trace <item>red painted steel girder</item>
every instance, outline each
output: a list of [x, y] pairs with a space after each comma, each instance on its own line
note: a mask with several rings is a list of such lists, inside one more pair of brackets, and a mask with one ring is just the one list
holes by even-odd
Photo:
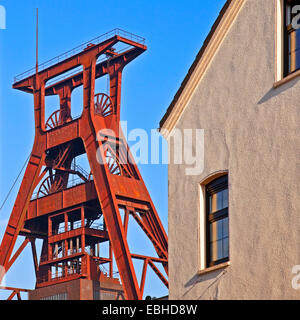
[[[122, 132], [119, 131], [122, 71], [127, 64], [147, 49], [145, 45], [119, 35], [115, 35], [102, 42], [91, 45], [79, 52], [40, 71], [16, 82], [12, 87], [34, 94], [35, 138], [30, 159], [0, 247], [0, 263], [7, 271], [28, 242], [31, 242], [36, 274], [38, 279], [47, 267], [70, 258], [68, 257], [56, 261], [52, 258], [49, 225], [48, 236], [43, 235], [44, 243], [39, 263], [34, 242], [34, 235], [38, 235], [38, 230], [30, 229], [32, 221], [38, 225], [46, 215], [49, 219], [57, 209], [51, 200], [41, 213], [37, 208], [37, 216], [29, 221], [26, 217], [33, 192], [48, 171], [50, 186], [54, 179], [50, 177], [54, 168], [58, 175], [65, 175], [63, 189], [67, 187], [68, 174], [75, 173], [70, 168], [70, 164], [76, 153], [86, 152], [90, 166], [97, 199], [103, 215], [110, 244], [110, 258], [106, 260], [98, 260], [110, 264], [110, 276], [112, 276], [112, 252], [113, 252], [125, 293], [126, 299], [142, 299], [147, 269], [149, 265], [167, 287], [167, 280], [154, 263], [161, 263], [166, 273], [168, 273], [168, 243], [167, 236], [145, 185], [131, 154]], [[129, 214], [133, 217], [152, 243], [158, 257], [149, 257], [135, 254], [130, 251], [127, 240]], [[99, 113], [95, 112], [95, 79], [106, 74], [109, 74], [110, 88], [109, 98], [112, 112]], [[60, 98], [60, 116], [49, 131], [45, 121], [45, 95], [59, 94]], [[70, 99], [72, 90], [83, 84], [83, 111], [80, 118], [73, 120], [69, 117], [71, 108]], [[119, 151], [114, 154], [115, 162], [109, 164], [107, 158], [107, 140], [99, 140], [97, 134], [102, 129], [114, 130], [117, 135], [115, 141], [108, 141]], [[83, 71], [46, 87], [47, 81], [75, 68], [82, 65]], [[142, 278], [139, 285], [132, 259], [144, 259]], [[81, 276], [92, 277], [92, 262], [95, 257], [89, 257], [83, 252], [82, 256], [85, 262], [85, 273]], [[28, 236], [15, 255], [10, 257], [19, 234], [24, 234]], [[114, 52], [113, 47], [119, 42], [125, 43], [133, 47], [131, 49], [121, 53]], [[49, 161], [49, 154], [56, 154], [59, 147], [61, 158], [61, 162]], [[96, 64], [99, 56], [106, 53], [110, 56], [109, 61]], [[125, 208], [124, 222], [121, 218], [120, 208]], [[68, 149], [71, 144], [76, 151], [73, 155]], [[125, 156], [130, 161], [126, 164], [122, 164]], [[85, 240], [84, 232], [81, 234], [81, 242]], [[82, 142], [82, 147], [78, 147], [78, 141]], [[80, 243], [84, 251], [86, 244]], [[85, 216], [81, 214], [82, 224]], [[47, 170], [41, 170], [45, 164]], [[76, 203], [74, 198], [74, 204], [70, 203], [69, 208]], [[51, 197], [51, 192], [44, 197]], [[23, 228], [28, 224], [27, 231]]]

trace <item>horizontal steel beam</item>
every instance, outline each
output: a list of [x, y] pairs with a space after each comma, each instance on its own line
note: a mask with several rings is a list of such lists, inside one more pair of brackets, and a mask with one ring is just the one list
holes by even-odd
[[34, 290], [31, 289], [16, 288], [14, 287], [0, 286], [0, 290], [9, 290], [21, 292], [29, 292]]

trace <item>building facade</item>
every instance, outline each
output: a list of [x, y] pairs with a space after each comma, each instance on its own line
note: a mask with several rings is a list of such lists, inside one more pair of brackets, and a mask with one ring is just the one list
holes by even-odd
[[[177, 130], [183, 133], [184, 129], [203, 130], [203, 166], [198, 174], [187, 174], [186, 168], [191, 165], [170, 162], [169, 167], [169, 299], [300, 299], [300, 139], [299, 135], [300, 111], [300, 32], [297, 25], [300, 11], [296, 7], [300, 1], [264, 0], [233, 0], [226, 3], [160, 124], [161, 131], [169, 143], [170, 155], [176, 149], [173, 132]], [[194, 142], [193, 151], [199, 146]]]

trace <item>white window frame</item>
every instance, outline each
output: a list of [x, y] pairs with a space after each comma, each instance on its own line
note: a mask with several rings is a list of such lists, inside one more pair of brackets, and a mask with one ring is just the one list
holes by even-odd
[[285, 11], [284, 4], [284, 0], [275, 0], [276, 2], [275, 16], [276, 16], [275, 22], [275, 27], [276, 43], [275, 47], [276, 49], [275, 79], [275, 83], [283, 79], [284, 77], [284, 31], [283, 33], [284, 27], [283, 25], [284, 21], [284, 15]]
[[[230, 265], [230, 260], [226, 262], [210, 267], [207, 266], [207, 261], [206, 256], [207, 246], [206, 225], [207, 221], [206, 216], [206, 185], [210, 182], [224, 175], [228, 175], [228, 182], [229, 180], [229, 174], [228, 170], [221, 170], [211, 174], [205, 178], [200, 182], [198, 187], [199, 189], [198, 194], [199, 192], [199, 216], [198, 214], [199, 220], [199, 230], [198, 234], [199, 240], [199, 248], [198, 252], [199, 256], [199, 268], [198, 273], [201, 274], [207, 273], [212, 271], [226, 267]], [[229, 227], [229, 243], [230, 241], [230, 225]], [[230, 244], [229, 247], [230, 249]]]

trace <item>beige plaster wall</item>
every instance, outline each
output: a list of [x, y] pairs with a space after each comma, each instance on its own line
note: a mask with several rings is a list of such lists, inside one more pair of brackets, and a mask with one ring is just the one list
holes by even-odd
[[[196, 90], [187, 108], [177, 124], [176, 128], [199, 128], [205, 130], [205, 152], [204, 173], [196, 176], [185, 176], [185, 165], [169, 164], [169, 267], [170, 299], [300, 299], [300, 290], [292, 289], [292, 269], [294, 265], [300, 265], [300, 142], [299, 134], [300, 102], [300, 77], [273, 90], [275, 75], [275, 0], [247, 0], [208, 70]], [[229, 170], [229, 190], [230, 266], [225, 269], [198, 276], [200, 266], [199, 257], [199, 182], [218, 170]]]

